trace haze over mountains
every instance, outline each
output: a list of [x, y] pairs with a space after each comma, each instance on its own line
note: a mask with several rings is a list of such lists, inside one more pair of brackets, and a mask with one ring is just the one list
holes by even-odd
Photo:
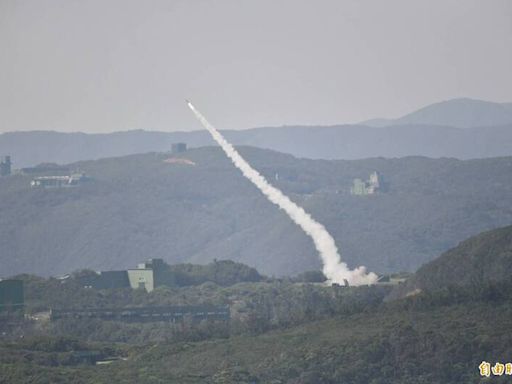
[[460, 98], [440, 102], [429, 105], [418, 110], [396, 119], [375, 119], [362, 122], [363, 125], [376, 126], [405, 125], [429, 125], [450, 126], [460, 128], [471, 128], [508, 125], [512, 124], [512, 103], [498, 103], [480, 100], [465, 98]]
[[[236, 260], [257, 268], [267, 275], [293, 275], [306, 270], [320, 269], [320, 262], [309, 238], [280, 211], [272, 205], [235, 169], [217, 147], [205, 147], [177, 155], [189, 162], [165, 162], [171, 155], [162, 152], [76, 163], [68, 167], [86, 172], [93, 180], [79, 187], [56, 189], [30, 188], [31, 176], [17, 175], [0, 178], [0, 261], [2, 276], [30, 272], [45, 275], [58, 275], [80, 268], [100, 270], [128, 268], [149, 257], [160, 257], [171, 263], [185, 262], [206, 263], [216, 258]], [[420, 158], [347, 160], [308, 160], [257, 148], [241, 147], [241, 153], [264, 175], [327, 227], [338, 243], [343, 258], [352, 267], [363, 265], [376, 272], [412, 271], [468, 237], [485, 230], [512, 223], [512, 157], [470, 160]], [[385, 189], [382, 193], [370, 196], [352, 196], [349, 191], [354, 178], [366, 179], [375, 169], [382, 174]]]
[[[512, 147], [512, 105], [469, 99], [455, 99], [430, 105], [396, 120], [374, 120], [359, 124], [331, 126], [292, 126], [256, 128], [242, 131], [224, 131], [225, 136], [236, 145], [249, 145], [291, 154], [295, 156], [317, 159], [359, 159], [371, 157], [399, 157], [417, 155], [432, 157], [452, 157], [463, 159], [508, 156]], [[206, 131], [181, 132], [156, 132], [140, 130], [103, 134], [65, 133], [40, 131], [4, 133], [0, 135], [0, 155], [11, 155], [15, 167], [25, 167], [44, 162], [68, 163], [76, 161], [156, 151], [168, 151], [173, 142], [186, 142], [191, 148], [214, 144]], [[215, 116], [208, 117], [215, 123]]]

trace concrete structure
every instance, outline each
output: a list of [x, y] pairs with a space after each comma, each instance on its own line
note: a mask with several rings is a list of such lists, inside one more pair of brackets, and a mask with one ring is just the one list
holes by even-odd
[[[153, 291], [158, 286], [164, 284], [165, 264], [162, 259], [150, 259], [145, 262], [138, 264], [137, 268], [126, 270], [93, 272], [91, 271], [76, 278], [84, 288], [104, 289], [129, 288], [136, 289], [142, 288], [149, 292]], [[69, 276], [61, 278], [66, 280]]]
[[155, 287], [154, 275], [154, 271], [151, 269], [144, 269], [139, 268], [135, 269], [131, 269], [127, 271], [129, 283], [132, 289], [138, 289], [142, 288], [149, 292], [153, 291]]
[[24, 304], [24, 299], [23, 280], [17, 280], [7, 279], [5, 280], [0, 280], [0, 313], [7, 314], [15, 313], [19, 313], [23, 314]]
[[153, 291], [155, 287], [161, 285], [161, 280], [160, 282], [159, 276], [165, 264], [162, 259], [150, 259], [145, 262], [138, 265], [136, 269], [130, 269], [127, 271], [129, 283], [131, 288], [135, 289], [142, 288], [149, 292]]
[[359, 179], [355, 179], [354, 178], [353, 185], [351, 188], [351, 194], [356, 195], [365, 195], [366, 193], [366, 184], [363, 180]]
[[354, 179], [353, 184], [351, 188], [351, 194], [356, 195], [371, 195], [377, 193], [381, 188], [381, 178], [378, 172], [374, 171], [375, 172], [371, 173], [369, 178], [366, 182], [358, 178]]
[[371, 187], [376, 190], [380, 188], [380, 180], [379, 175], [377, 171], [374, 171], [370, 176], [369, 181], [370, 187]]
[[77, 186], [87, 179], [85, 175], [81, 173], [75, 173], [75, 174], [63, 176], [43, 176], [34, 178], [31, 182], [31, 186], [35, 188], [41, 187], [44, 188], [57, 188], [70, 187]]
[[9, 156], [5, 156], [0, 159], [0, 176], [6, 176], [11, 175], [11, 157]]
[[187, 144], [185, 143], [179, 142], [181, 143], [173, 143], [171, 146], [171, 151], [173, 154], [177, 153], [181, 153], [186, 151], [187, 149]]

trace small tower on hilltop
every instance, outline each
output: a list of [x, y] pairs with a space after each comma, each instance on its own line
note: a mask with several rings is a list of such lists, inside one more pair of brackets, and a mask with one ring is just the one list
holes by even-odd
[[171, 153], [174, 154], [182, 153], [187, 151], [187, 144], [182, 142], [177, 142], [179, 143], [173, 143], [171, 146]]

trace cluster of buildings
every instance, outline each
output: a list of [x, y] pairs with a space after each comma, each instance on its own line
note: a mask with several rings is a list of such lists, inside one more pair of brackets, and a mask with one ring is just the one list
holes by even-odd
[[57, 188], [72, 187], [77, 186], [88, 180], [85, 174], [81, 173], [75, 173], [70, 175], [48, 176], [44, 176], [36, 177], [30, 182], [31, 187], [36, 188]]
[[[76, 187], [91, 179], [83, 173], [69, 173], [72, 171], [61, 165], [50, 163], [46, 163], [31, 167], [27, 167], [16, 170], [17, 173], [24, 175], [36, 175], [30, 182], [30, 186], [34, 188], [59, 188]], [[12, 167], [11, 156], [0, 157], [0, 176], [8, 176], [12, 174]], [[187, 151], [187, 144], [183, 142], [171, 143], [171, 154], [177, 154], [182, 153]], [[195, 163], [186, 159], [168, 159], [167, 162], [172, 163], [183, 163], [189, 165], [195, 165]]]
[[381, 188], [382, 181], [380, 174], [375, 170], [370, 176], [368, 180], [364, 181], [358, 178], [354, 179], [353, 184], [350, 191], [352, 195], [371, 195], [377, 193]]
[[149, 292], [153, 291], [157, 286], [164, 285], [165, 264], [162, 259], [150, 259], [145, 262], [138, 264], [137, 268], [117, 271], [105, 271], [97, 272], [93, 275], [90, 275], [79, 278], [81, 284], [85, 287], [98, 289], [125, 288], [130, 287], [133, 289], [143, 289]]
[[[185, 322], [189, 321], [196, 322], [204, 320], [213, 321], [228, 321], [231, 315], [229, 306], [197, 305], [178, 306], [107, 308], [52, 308], [44, 318], [48, 318], [52, 320], [65, 319], [97, 319], [115, 321], [133, 321], [137, 322], [154, 321]], [[165, 264], [162, 259], [150, 259], [140, 264], [136, 268], [123, 271], [106, 271], [76, 278], [84, 287], [101, 289], [130, 287], [134, 289], [142, 288], [149, 292], [159, 285], [164, 285], [163, 275]], [[24, 318], [24, 289], [22, 280], [6, 279], [0, 281], [0, 322], [6, 319], [10, 319], [16, 322]], [[27, 316], [33, 320], [41, 319], [36, 316]], [[60, 279], [65, 281], [69, 276]]]
[[[41, 164], [37, 166], [22, 168], [15, 172], [24, 175], [39, 175], [33, 178], [30, 183], [31, 187], [36, 188], [61, 188], [78, 186], [90, 179], [83, 173], [71, 173], [68, 168], [55, 164]], [[13, 173], [12, 168], [11, 156], [4, 156], [0, 158], [0, 176], [8, 176]], [[53, 175], [41, 175], [41, 174], [49, 174], [53, 173]]]
[[[145, 262], [138, 265], [137, 268], [120, 271], [107, 271], [99, 272], [89, 275], [78, 277], [80, 284], [87, 288], [105, 289], [114, 288], [122, 288], [143, 289], [149, 292], [153, 291], [155, 287], [165, 284], [164, 278], [165, 270], [165, 264], [162, 259], [150, 259]], [[22, 280], [10, 279], [0, 279], [0, 316], [4, 315], [23, 314], [24, 308], [24, 288]], [[60, 278], [65, 281], [70, 275]]]

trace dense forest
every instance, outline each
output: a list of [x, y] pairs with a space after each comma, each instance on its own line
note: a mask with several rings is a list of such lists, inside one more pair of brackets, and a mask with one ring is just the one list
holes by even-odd
[[[188, 287], [183, 291], [156, 290], [150, 294], [135, 291], [128, 303], [160, 303], [175, 297], [188, 300], [237, 296], [244, 301], [243, 317], [234, 317], [231, 325], [206, 323], [175, 326], [163, 323], [134, 323], [62, 321], [17, 329], [18, 337], [1, 343], [0, 356], [1, 383], [25, 383], [30, 372], [32, 383], [60, 382], [95, 383], [144, 381], [151, 383], [269, 383], [442, 383], [479, 382], [478, 366], [482, 360], [506, 362], [512, 352], [510, 334], [512, 312], [511, 283], [445, 290], [429, 294], [423, 293], [403, 301], [383, 304], [381, 292], [371, 289], [351, 288], [337, 299], [327, 293], [333, 288], [271, 283], [241, 283], [219, 293], [212, 287]], [[109, 301], [120, 293], [91, 292]], [[93, 361], [113, 359], [109, 365], [94, 365]]]

